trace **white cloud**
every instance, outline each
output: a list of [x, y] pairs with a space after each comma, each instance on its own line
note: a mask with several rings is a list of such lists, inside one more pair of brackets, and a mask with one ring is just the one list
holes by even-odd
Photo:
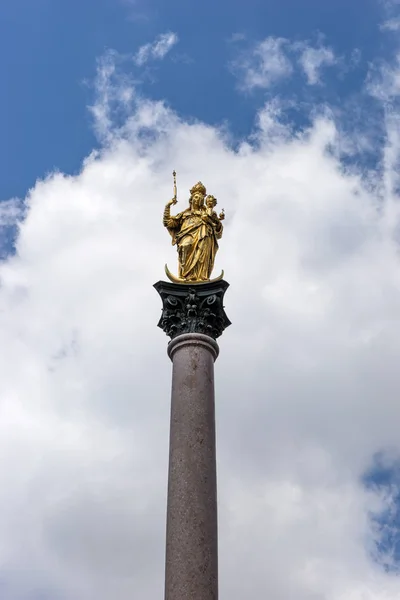
[[390, 113], [392, 117], [396, 118], [397, 114], [392, 110], [388, 110], [391, 104], [396, 103], [400, 95], [400, 52], [395, 56], [392, 64], [383, 63], [378, 66], [371, 68], [367, 80], [367, 86], [369, 93], [383, 103], [386, 109], [388, 114]]
[[299, 62], [306, 75], [307, 79], [309, 85], [314, 85], [320, 83], [320, 73], [322, 68], [335, 65], [337, 62], [333, 50], [330, 48], [322, 46], [315, 48], [305, 45], [301, 45], [299, 60]]
[[22, 203], [18, 198], [14, 198], [0, 203], [0, 227], [4, 227], [12, 225], [17, 221], [23, 218], [24, 213], [24, 209]]
[[233, 69], [239, 75], [242, 89], [251, 90], [255, 88], [268, 88], [278, 81], [291, 75], [292, 71], [292, 65], [286, 53], [287, 40], [282, 38], [268, 37], [249, 51], [241, 53], [240, 57], [233, 63]]
[[400, 27], [400, 15], [399, 8], [400, 4], [399, 0], [381, 0], [385, 20], [380, 26], [380, 30], [385, 31], [396, 32]]
[[400, 18], [396, 17], [397, 18], [393, 18], [386, 21], [381, 25], [381, 29], [383, 30], [394, 31], [398, 31], [400, 28]]
[[256, 88], [268, 89], [279, 82], [291, 76], [294, 72], [295, 63], [298, 62], [306, 76], [308, 85], [314, 85], [321, 82], [320, 75], [322, 68], [337, 64], [337, 60], [332, 49], [321, 44], [316, 47], [311, 46], [308, 42], [301, 42], [291, 43], [288, 39], [271, 37], [271, 36], [249, 49], [241, 52], [238, 59], [232, 63], [232, 67], [240, 82], [240, 86], [243, 90], [250, 91]]
[[234, 32], [230, 37], [228, 41], [231, 43], [233, 43], [242, 42], [246, 40], [246, 35], [242, 32]]
[[134, 22], [148, 22], [151, 18], [155, 16], [154, 11], [148, 3], [144, 4], [139, 0], [118, 0], [126, 9], [127, 13], [127, 20]]
[[178, 40], [176, 33], [168, 32], [167, 33], [159, 35], [154, 42], [141, 46], [134, 58], [135, 63], [139, 66], [142, 66], [150, 60], [158, 60], [163, 59], [173, 46], [177, 44]]
[[[361, 485], [360, 478], [376, 451], [389, 446], [399, 455], [400, 266], [395, 238], [400, 216], [395, 180], [400, 141], [388, 119], [388, 146], [382, 178], [377, 172], [374, 185], [346, 169], [332, 150], [339, 143], [336, 125], [327, 117], [316, 118], [308, 131], [295, 134], [281, 122], [278, 103], [269, 104], [260, 114], [254, 138], [234, 151], [218, 130], [201, 122], [187, 123], [163, 104], [139, 99], [124, 80], [121, 88], [111, 86], [115, 70], [111, 54], [99, 67], [99, 92], [93, 114], [105, 146], [86, 160], [78, 176], [53, 175], [36, 185], [26, 200], [27, 215], [19, 230], [15, 255], [0, 263], [0, 563], [11, 600], [48, 589], [49, 597], [69, 600], [148, 599], [162, 596], [170, 384], [171, 369], [166, 353], [167, 337], [156, 327], [161, 303], [151, 284], [163, 277], [163, 264], [176, 265], [176, 254], [160, 221], [164, 204], [171, 196], [171, 169], [178, 170], [179, 208], [185, 206], [188, 188], [201, 178], [228, 214], [215, 271], [223, 267], [231, 284], [226, 296], [226, 310], [233, 323], [220, 340], [221, 353], [216, 365], [219, 473], [221, 596], [308, 600], [398, 600], [398, 580], [380, 570], [367, 554], [375, 539], [367, 515], [383, 501]], [[113, 103], [119, 102], [128, 115], [117, 127], [113, 119]]]

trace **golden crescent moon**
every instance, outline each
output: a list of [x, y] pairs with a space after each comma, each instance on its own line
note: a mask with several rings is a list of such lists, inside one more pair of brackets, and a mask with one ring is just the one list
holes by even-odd
[[188, 281], [175, 276], [169, 271], [167, 264], [165, 264], [165, 272], [168, 278], [174, 283], [181, 284], [194, 285], [208, 283], [213, 283], [222, 280], [224, 275], [224, 269], [218, 277], [204, 281]]

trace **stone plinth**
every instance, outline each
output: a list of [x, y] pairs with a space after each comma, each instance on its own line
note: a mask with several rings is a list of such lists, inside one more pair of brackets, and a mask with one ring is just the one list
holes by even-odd
[[215, 413], [214, 394], [214, 362], [218, 355], [219, 349], [215, 340], [230, 323], [223, 309], [223, 296], [229, 284], [223, 280], [219, 282], [192, 285], [158, 282], [155, 286], [163, 301], [162, 316], [158, 325], [172, 338], [168, 346], [168, 354], [173, 364], [167, 514], [165, 600], [218, 600], [217, 480], [216, 475]]

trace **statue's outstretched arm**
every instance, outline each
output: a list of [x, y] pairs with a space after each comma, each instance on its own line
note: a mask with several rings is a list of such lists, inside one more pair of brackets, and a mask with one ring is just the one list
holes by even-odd
[[168, 228], [171, 229], [178, 227], [180, 221], [179, 217], [175, 217], [170, 214], [171, 205], [176, 203], [175, 199], [173, 199], [166, 204], [163, 215], [163, 225]]

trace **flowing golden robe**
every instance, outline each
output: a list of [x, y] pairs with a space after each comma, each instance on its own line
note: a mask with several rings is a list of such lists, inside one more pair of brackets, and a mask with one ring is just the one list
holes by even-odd
[[172, 244], [177, 245], [179, 261], [179, 278], [188, 281], [205, 281], [209, 280], [214, 264], [216, 253], [218, 249], [218, 239], [222, 237], [223, 225], [216, 216], [208, 216], [203, 205], [197, 210], [189, 208], [175, 216], [170, 216], [170, 208], [167, 204], [164, 213], [163, 224], [168, 230], [172, 237]]

